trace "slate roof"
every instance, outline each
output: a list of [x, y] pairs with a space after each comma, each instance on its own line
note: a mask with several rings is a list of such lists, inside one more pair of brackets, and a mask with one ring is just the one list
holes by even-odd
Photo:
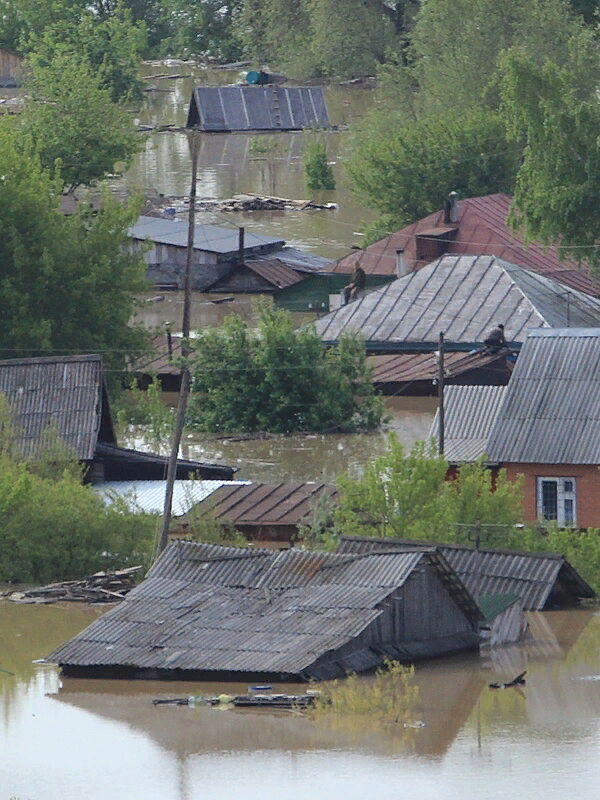
[[[14, 411], [20, 432], [19, 439], [25, 458], [38, 459], [43, 442], [43, 433], [49, 424], [55, 425], [59, 435], [72, 449], [78, 460], [91, 461], [94, 456], [102, 421], [103, 405], [106, 411], [107, 398], [102, 373], [102, 360], [100, 355], [78, 355], [5, 360], [0, 362], [0, 394], [4, 395]], [[104, 419], [108, 441], [116, 442], [109, 415], [105, 414]]]
[[[473, 624], [480, 612], [440, 555], [420, 549], [352, 556], [294, 550], [241, 549], [179, 541], [170, 543], [142, 583], [121, 603], [45, 659], [69, 667], [129, 667], [180, 670], [327, 677], [353, 669], [364, 669], [381, 662], [387, 651], [395, 653], [393, 642], [381, 642], [380, 654], [368, 648], [335, 660], [333, 652], [353, 639], [383, 613], [382, 602], [408, 579], [417, 566], [429, 561], [462, 611]], [[323, 654], [332, 654], [330, 666], [320, 673], [314, 665]], [[473, 631], [460, 633], [473, 646]], [[426, 655], [427, 642], [417, 643]]]
[[316, 329], [325, 342], [334, 342], [345, 332], [361, 333], [370, 349], [401, 349], [407, 345], [416, 344], [437, 347], [439, 333], [443, 331], [447, 345], [481, 343], [490, 329], [501, 322], [505, 325], [505, 337], [510, 342], [522, 342], [530, 329], [543, 327], [600, 326], [600, 300], [578, 291], [568, 290], [561, 284], [493, 256], [454, 256], [446, 255], [418, 270], [333, 311], [316, 322]]
[[443, 544], [386, 538], [342, 536], [337, 552], [344, 554], [365, 554], [419, 546], [437, 549], [473, 596], [491, 596], [515, 594], [522, 598], [524, 611], [540, 611], [558, 606], [565, 607], [579, 599], [596, 597], [595, 592], [563, 556], [557, 553], [530, 553], [498, 549], [483, 548], [479, 550], [467, 545]]
[[367, 274], [396, 275], [396, 250], [403, 248], [406, 268], [411, 271], [427, 263], [417, 257], [417, 236], [430, 235], [442, 240], [450, 254], [492, 255], [551, 278], [575, 289], [596, 296], [600, 295], [600, 282], [589, 275], [587, 270], [568, 260], [559, 261], [556, 247], [545, 247], [532, 243], [527, 244], [507, 226], [506, 221], [512, 199], [509, 195], [500, 193], [459, 200], [459, 222], [443, 225], [443, 211], [438, 211], [374, 243], [361, 251], [355, 251], [337, 261], [331, 271], [352, 273], [358, 261]]
[[[471, 462], [476, 460], [485, 454], [489, 435], [499, 415], [507, 390], [506, 386], [447, 386], [444, 393], [444, 456], [449, 463]], [[430, 436], [437, 438], [439, 433], [439, 410], [432, 424]]]
[[212, 132], [229, 131], [286, 131], [308, 128], [329, 128], [329, 121], [322, 87], [311, 87], [249, 86], [196, 87], [193, 91], [186, 126]]
[[494, 462], [560, 464], [600, 464], [600, 329], [572, 329], [531, 331], [524, 344], [509, 384], [506, 398], [490, 436], [487, 448], [489, 460]]
[[[171, 220], [162, 218], [146, 216], [140, 216], [136, 223], [128, 229], [128, 237], [139, 240], [149, 240], [153, 242], [178, 247], [186, 248], [188, 239], [188, 220]], [[224, 228], [211, 225], [200, 225], [196, 224], [194, 228], [194, 249], [219, 254], [237, 253], [239, 241], [239, 232], [237, 228]], [[245, 229], [244, 240], [244, 252], [250, 252], [267, 246], [271, 248], [277, 246], [282, 248], [286, 241], [278, 238], [254, 234]]]

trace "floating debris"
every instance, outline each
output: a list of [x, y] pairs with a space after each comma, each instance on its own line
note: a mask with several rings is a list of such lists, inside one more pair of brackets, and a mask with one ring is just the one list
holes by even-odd
[[142, 570], [142, 565], [118, 570], [109, 570], [96, 573], [83, 579], [53, 583], [43, 587], [29, 589], [24, 591], [14, 591], [5, 593], [6, 598], [14, 602], [47, 604], [61, 601], [71, 601], [95, 603], [100, 602], [113, 602], [122, 600], [131, 589], [135, 587], [134, 575]]
[[282, 708], [286, 709], [305, 708], [313, 705], [319, 693], [312, 692], [299, 695], [279, 694], [257, 694], [235, 695], [222, 694], [217, 696], [208, 696], [194, 695], [184, 698], [162, 699], [153, 699], [153, 705], [187, 705], [192, 706], [199, 705], [268, 708]]

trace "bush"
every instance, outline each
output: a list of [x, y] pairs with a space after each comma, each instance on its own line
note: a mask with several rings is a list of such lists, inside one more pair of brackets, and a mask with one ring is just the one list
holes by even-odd
[[335, 189], [335, 181], [332, 169], [328, 162], [325, 144], [313, 141], [307, 145], [305, 156], [305, 170], [308, 189], [324, 189], [331, 190]]

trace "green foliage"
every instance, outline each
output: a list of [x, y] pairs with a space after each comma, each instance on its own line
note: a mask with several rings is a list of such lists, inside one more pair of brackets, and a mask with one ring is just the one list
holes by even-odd
[[526, 56], [513, 53], [505, 57], [502, 96], [513, 139], [525, 141], [523, 162], [518, 174], [514, 195], [514, 205], [509, 220], [514, 227], [523, 230], [528, 238], [559, 246], [561, 253], [588, 262], [596, 271], [600, 266], [600, 252], [597, 247], [600, 227], [596, 210], [600, 202], [600, 105], [596, 95], [591, 97], [577, 89], [571, 70], [548, 60], [540, 69]]
[[19, 137], [10, 120], [4, 119], [0, 121], [0, 225], [4, 234], [0, 240], [0, 337], [3, 358], [43, 355], [53, 352], [102, 352], [108, 369], [124, 370], [127, 353], [147, 349], [149, 336], [143, 328], [129, 325], [135, 305], [133, 293], [146, 288], [145, 265], [141, 256], [130, 253], [126, 248], [128, 227], [137, 217], [137, 206], [124, 207], [107, 196], [103, 200], [101, 213], [92, 214], [86, 209], [67, 217], [59, 212], [59, 203], [62, 184], [59, 178], [43, 168], [29, 138]]
[[321, 189], [331, 190], [335, 189], [335, 181], [332, 168], [328, 163], [326, 145], [322, 142], [314, 140], [308, 142], [305, 151], [305, 171], [308, 189]]
[[122, 394], [116, 416], [119, 428], [124, 428], [130, 424], [144, 426], [144, 439], [149, 445], [153, 452], [160, 453], [167, 450], [174, 430], [175, 418], [172, 408], [166, 405], [160, 383], [157, 377], [153, 376], [146, 390], [138, 389], [135, 379], [132, 379], [126, 397]]
[[128, 114], [112, 101], [108, 90], [101, 87], [101, 79], [85, 59], [65, 46], [57, 49], [51, 62], [47, 63], [35, 53], [30, 56], [26, 82], [28, 91], [25, 106], [17, 124], [22, 138], [33, 141], [42, 164], [49, 171], [59, 164], [61, 176], [67, 190], [72, 191], [80, 185], [91, 186], [107, 176], [121, 174], [130, 164], [134, 155], [144, 147], [145, 139], [136, 132]]
[[204, 0], [194, 3], [184, 0], [165, 0], [160, 6], [163, 22], [168, 32], [166, 37], [160, 42], [159, 49], [162, 54], [174, 53], [181, 57], [209, 58], [221, 61], [233, 61], [241, 57], [242, 51], [240, 20], [242, 0], [230, 0], [226, 3], [221, 0]]
[[521, 151], [517, 143], [507, 141], [504, 121], [498, 113], [489, 111], [475, 111], [462, 115], [450, 112], [407, 125], [399, 126], [381, 137], [368, 125], [355, 134], [351, 154], [347, 164], [354, 191], [370, 207], [387, 216], [386, 222], [395, 222], [395, 229], [440, 208], [449, 190], [457, 191], [462, 196], [475, 196], [501, 191], [511, 192]]
[[341, 476], [337, 484], [342, 496], [334, 514], [335, 526], [345, 534], [436, 541], [456, 541], [458, 526], [474, 524], [477, 519], [482, 524], [504, 525], [512, 529], [522, 518], [522, 485], [508, 481], [503, 470], [496, 478], [493, 493], [491, 473], [481, 461], [463, 466], [457, 479], [446, 481], [447, 463], [444, 457], [436, 454], [433, 443], [417, 442], [408, 454], [395, 435], [390, 434], [388, 451], [367, 465], [363, 475], [357, 479]]
[[228, 316], [221, 329], [204, 329], [194, 340], [193, 381], [188, 418], [190, 424], [200, 430], [223, 432], [252, 431], [270, 431], [274, 432], [356, 430], [376, 428], [382, 420], [383, 406], [381, 399], [375, 395], [369, 370], [366, 365], [364, 344], [354, 337], [343, 337], [337, 347], [326, 350], [312, 325], [295, 332], [288, 312], [276, 309], [266, 299], [257, 305], [260, 324], [257, 331], [250, 330], [245, 322], [236, 315]]
[[335, 526], [334, 511], [334, 503], [327, 493], [321, 492], [312, 503], [310, 512], [307, 518], [297, 524], [298, 534], [296, 543], [309, 549], [333, 550], [337, 547], [339, 534]]

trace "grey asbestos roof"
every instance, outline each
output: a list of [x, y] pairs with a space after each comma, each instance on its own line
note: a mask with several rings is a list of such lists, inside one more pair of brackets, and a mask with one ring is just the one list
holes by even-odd
[[99, 355], [80, 356], [46, 357], [0, 361], [0, 395], [4, 395], [14, 411], [20, 432], [19, 439], [25, 457], [34, 459], [38, 457], [48, 425], [55, 425], [60, 436], [73, 450], [79, 460], [93, 460], [100, 428], [104, 387], [102, 375], [102, 361]]
[[[502, 406], [507, 388], [503, 386], [446, 386], [444, 394], [444, 455], [449, 463], [471, 462], [486, 454], [488, 438]], [[439, 433], [439, 410], [434, 419], [430, 432], [430, 437], [437, 438]]]
[[[147, 239], [153, 242], [178, 247], [186, 248], [188, 239], [188, 222], [184, 220], [171, 220], [157, 217], [141, 216], [135, 224], [129, 228], [128, 234], [131, 238], [141, 240]], [[213, 253], [224, 254], [237, 252], [239, 241], [239, 232], [237, 228], [224, 228], [211, 225], [200, 225], [196, 224], [194, 228], [194, 249]], [[246, 230], [244, 236], [244, 249], [246, 253], [268, 246], [270, 250], [275, 246], [283, 247], [285, 241], [278, 238], [255, 234]]]
[[[48, 656], [47, 660], [70, 666], [97, 667], [115, 666], [180, 670], [294, 674], [308, 678], [313, 663], [358, 635], [383, 612], [380, 604], [411, 575], [420, 563], [429, 559], [441, 576], [449, 571], [455, 580], [445, 585], [469, 619], [477, 619], [478, 608], [438, 554], [417, 548], [383, 554], [344, 555], [296, 550], [241, 549], [180, 541], [170, 543], [143, 583], [127, 595], [126, 600]], [[377, 663], [382, 656], [369, 655]]]
[[509, 384], [505, 401], [488, 441], [488, 456], [491, 461], [509, 463], [574, 464], [600, 464], [600, 328], [588, 329], [569, 329], [531, 332], [525, 341]]
[[[99, 484], [93, 487], [94, 491], [98, 494], [109, 504], [116, 498], [124, 499], [132, 510], [137, 510], [149, 513], [163, 513], [166, 488], [166, 481], [158, 480], [148, 480], [146, 481], [112, 481]], [[228, 481], [216, 480], [175, 480], [173, 489], [172, 512], [174, 516], [184, 516], [195, 504], [204, 500], [220, 488], [227, 485]], [[245, 483], [244, 481], [235, 481], [231, 484], [237, 485]]]
[[329, 128], [329, 121], [322, 87], [305, 87], [255, 86], [241, 85], [237, 86], [207, 87], [203, 86], [194, 89], [188, 113], [187, 126], [213, 132], [226, 131], [273, 131], [298, 130], [306, 128]]
[[343, 332], [359, 332], [370, 345], [400, 347], [404, 344], [437, 344], [440, 333], [444, 333], [446, 343], [481, 343], [490, 329], [499, 323], [504, 323], [506, 339], [510, 342], [522, 342], [530, 329], [546, 327], [600, 327], [600, 300], [493, 256], [446, 255], [414, 272], [366, 294], [361, 298], [326, 315], [316, 323], [317, 331], [325, 342], [335, 342]]
[[[581, 598], [592, 598], [597, 595], [562, 555], [555, 553], [530, 553], [486, 548], [478, 550], [466, 545], [442, 544], [395, 539], [380, 539], [372, 537], [342, 536], [337, 552], [344, 554], [352, 554], [387, 551], [411, 546], [436, 547], [474, 597], [516, 594], [522, 599], [524, 610], [539, 611], [555, 606], [561, 601], [565, 607]], [[556, 587], [557, 593], [552, 595]]]

